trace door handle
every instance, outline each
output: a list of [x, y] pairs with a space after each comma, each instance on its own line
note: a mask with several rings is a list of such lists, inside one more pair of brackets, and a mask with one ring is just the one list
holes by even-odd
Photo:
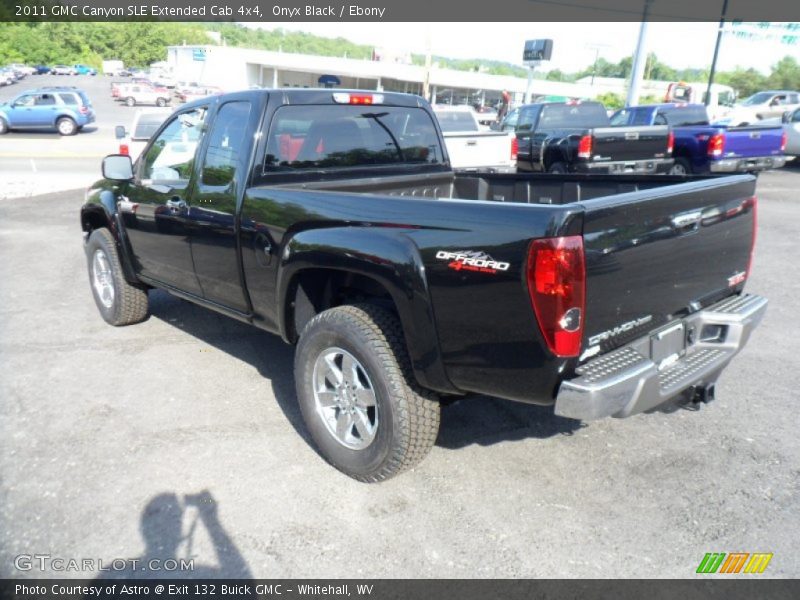
[[168, 200], [167, 199], [166, 206], [169, 208], [175, 210], [185, 210], [188, 206], [184, 200], [177, 196], [174, 196]]

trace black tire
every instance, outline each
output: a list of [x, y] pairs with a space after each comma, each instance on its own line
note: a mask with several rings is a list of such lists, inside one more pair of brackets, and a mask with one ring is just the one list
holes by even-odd
[[136, 100], [132, 97], [127, 97], [125, 100], [125, 104], [129, 107], [134, 107], [136, 104]]
[[[420, 388], [413, 377], [401, 325], [396, 316], [383, 308], [367, 304], [337, 307], [327, 310], [314, 317], [303, 330], [295, 353], [295, 379], [299, 405], [307, 427], [321, 455], [336, 468], [351, 477], [363, 482], [383, 481], [418, 464], [429, 452], [436, 440], [440, 421], [440, 406], [436, 395]], [[368, 446], [352, 450], [337, 439], [317, 407], [314, 388], [314, 367], [324, 354], [341, 348], [351, 355], [363, 369], [375, 398], [375, 434]], [[357, 431], [355, 422], [350, 428], [351, 433]], [[342, 412], [341, 407], [328, 410]]]
[[56, 120], [56, 128], [59, 134], [63, 136], [68, 136], [77, 135], [78, 129], [76, 122], [72, 118], [68, 117], [62, 117]]
[[166, 99], [162, 98], [157, 98], [156, 102], [156, 106], [161, 107], [165, 107], [167, 103]]
[[[115, 242], [107, 228], [93, 230], [85, 246], [90, 285], [95, 302], [104, 320], [108, 323], [115, 326], [122, 326], [137, 323], [145, 320], [148, 315], [148, 295], [146, 289], [131, 285], [124, 277]], [[113, 293], [110, 303], [108, 298], [102, 299], [95, 283], [95, 272], [97, 265], [95, 259], [96, 253], [101, 253], [110, 269], [110, 281], [113, 287]]]
[[551, 164], [548, 169], [548, 173], [557, 174], [565, 174], [568, 172], [567, 165], [563, 162], [558, 161]]
[[10, 129], [7, 122], [2, 118], [0, 118], [0, 135], [3, 135], [9, 132]]
[[674, 162], [668, 173], [671, 175], [689, 175], [693, 173], [691, 165], [687, 159], [682, 157], [677, 157]]

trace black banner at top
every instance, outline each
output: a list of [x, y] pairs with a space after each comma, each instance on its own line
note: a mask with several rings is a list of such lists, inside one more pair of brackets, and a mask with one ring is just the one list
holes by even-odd
[[0, 0], [0, 21], [178, 21], [297, 22], [502, 22], [506, 21], [541, 22], [692, 21], [718, 21], [725, 8], [726, 20], [752, 22], [800, 22], [800, 0], [504, 0], [456, 2], [452, 0]]

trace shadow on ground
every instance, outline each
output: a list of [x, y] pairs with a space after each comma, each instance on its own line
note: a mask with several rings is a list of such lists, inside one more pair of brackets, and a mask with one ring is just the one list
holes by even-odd
[[[271, 383], [274, 395], [286, 418], [298, 433], [310, 444], [311, 440], [303, 421], [296, 399], [293, 370], [294, 350], [277, 336], [177, 298], [160, 290], [150, 291], [151, 315], [212, 346], [252, 366]], [[437, 445], [451, 450], [474, 444], [487, 445], [530, 438], [546, 438], [558, 435], [570, 435], [583, 426], [581, 422], [556, 416], [551, 407], [541, 407], [476, 395], [461, 399], [442, 409], [442, 423]]]

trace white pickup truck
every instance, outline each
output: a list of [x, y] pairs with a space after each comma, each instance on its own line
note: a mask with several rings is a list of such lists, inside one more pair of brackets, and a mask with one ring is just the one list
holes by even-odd
[[511, 132], [493, 131], [479, 124], [475, 111], [469, 106], [438, 105], [433, 107], [440, 125], [453, 170], [481, 170], [495, 172], [515, 172], [517, 159], [517, 137]]

